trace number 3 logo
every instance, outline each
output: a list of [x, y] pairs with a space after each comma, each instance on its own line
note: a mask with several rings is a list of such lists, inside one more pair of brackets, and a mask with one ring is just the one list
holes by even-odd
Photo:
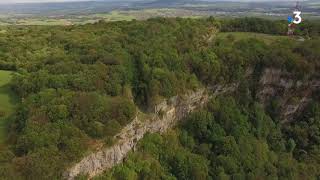
[[293, 23], [296, 24], [300, 24], [302, 21], [301, 15], [301, 11], [294, 11], [293, 13], [295, 16]]

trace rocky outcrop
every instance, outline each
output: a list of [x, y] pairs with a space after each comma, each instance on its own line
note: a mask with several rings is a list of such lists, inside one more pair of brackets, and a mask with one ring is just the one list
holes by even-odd
[[144, 135], [149, 132], [152, 133], [158, 132], [160, 133], [164, 132], [169, 128], [173, 126], [187, 114], [197, 108], [202, 106], [207, 103], [209, 96], [206, 90], [203, 89], [198, 91], [189, 93], [183, 96], [176, 96], [164, 101], [155, 107], [155, 111], [149, 119], [141, 121], [138, 116], [117, 135], [114, 137], [117, 138], [117, 143], [111, 147], [105, 148], [91, 154], [84, 158], [79, 162], [74, 165], [69, 169], [65, 172], [64, 177], [67, 179], [73, 179], [81, 174], [86, 174], [90, 177], [97, 175], [110, 168], [117, 164], [121, 163], [128, 153], [136, 146], [138, 141], [143, 138]]
[[295, 78], [291, 73], [285, 72], [279, 69], [267, 68], [263, 72], [259, 82], [258, 89], [257, 98], [261, 104], [267, 105], [271, 99], [276, 99], [279, 103], [279, 110], [281, 123], [285, 123], [293, 121], [295, 116], [301, 114], [301, 113], [312, 99], [314, 96], [314, 94], [319, 94], [320, 86], [320, 82], [317, 78], [302, 81]]
[[[110, 147], [103, 148], [86, 156], [79, 162], [75, 164], [65, 172], [64, 177], [67, 179], [73, 179], [81, 174], [86, 174], [90, 177], [95, 176], [112, 167], [122, 162], [129, 152], [135, 148], [139, 140], [143, 138], [146, 133], [162, 133], [173, 126], [190, 112], [202, 106], [208, 102], [209, 97], [213, 97], [222, 94], [234, 91], [238, 88], [238, 83], [226, 85], [228, 86], [217, 85], [186, 94], [186, 95], [173, 97], [160, 103], [154, 107], [153, 112], [147, 119], [142, 119], [138, 116], [118, 134], [115, 137], [117, 143]], [[320, 81], [316, 80], [310, 80], [302, 82], [294, 79], [290, 74], [277, 69], [265, 69], [258, 84], [257, 98], [261, 103], [266, 105], [273, 98], [279, 99], [280, 105], [280, 114], [283, 123], [291, 121], [295, 115], [301, 112], [311, 100], [314, 93], [319, 93], [320, 85]], [[248, 77], [252, 72], [253, 71], [248, 71]]]

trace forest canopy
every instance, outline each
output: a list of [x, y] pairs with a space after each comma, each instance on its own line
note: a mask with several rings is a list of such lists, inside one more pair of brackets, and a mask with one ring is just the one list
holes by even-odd
[[[164, 178], [175, 179], [257, 178], [262, 177], [295, 179], [319, 176], [319, 143], [318, 139], [319, 111], [318, 95], [300, 120], [284, 128], [279, 123], [275, 105], [266, 110], [258, 101], [255, 93], [257, 81], [265, 68], [276, 68], [291, 74], [295, 80], [305, 81], [319, 78], [320, 58], [319, 22], [306, 22], [296, 31], [305, 41], [300, 41], [286, 36], [286, 22], [251, 18], [217, 20], [211, 17], [206, 19], [176, 18], [156, 18], [143, 21], [117, 22], [100, 22], [93, 24], [66, 26], [20, 26], [0, 27], [6, 29], [6, 33], [0, 33], [0, 70], [9, 70], [14, 72], [10, 87], [20, 101], [12, 115], [8, 117], [8, 136], [6, 144], [0, 147], [0, 177], [11, 179], [60, 179], [65, 169], [88, 153], [98, 148], [112, 145], [114, 136], [140, 113], [149, 114], [153, 106], [165, 99], [203, 87], [241, 82], [239, 94], [212, 100], [206, 108], [193, 113], [175, 130], [163, 136], [155, 134], [149, 135], [140, 143], [140, 151], [132, 154], [127, 162], [101, 178], [111, 176], [117, 179], [160, 179]], [[250, 37], [245, 35], [238, 37], [232, 32], [244, 32], [253, 33], [258, 36]], [[247, 80], [248, 72], [252, 72], [253, 78]], [[269, 34], [270, 39], [265, 38], [265, 34]], [[231, 33], [226, 36], [222, 33]]]

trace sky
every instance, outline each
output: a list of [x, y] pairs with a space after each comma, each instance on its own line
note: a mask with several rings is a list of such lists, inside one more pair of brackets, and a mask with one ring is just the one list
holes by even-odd
[[[86, 1], [84, 0], [0, 0], [0, 3], [6, 4], [15, 3], [33, 3], [48, 2], [65, 2], [80, 1]], [[89, 0], [85, 0], [87, 1]]]
[[[78, 1], [91, 1], [89, 0], [0, 0], [0, 3], [3, 3], [1, 4], [6, 3], [4, 4], [13, 3], [27, 3], [25, 2], [32, 3], [48, 2], [63, 2]], [[267, 1], [265, 0], [235, 0], [238, 1]], [[289, 0], [276, 0], [279, 1], [291, 1]], [[293, 1], [295, 0], [291, 0]]]

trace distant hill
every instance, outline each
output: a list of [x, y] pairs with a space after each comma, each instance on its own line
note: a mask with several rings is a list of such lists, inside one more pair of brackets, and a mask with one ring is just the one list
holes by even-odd
[[[137, 10], [155, 8], [178, 8], [192, 10], [199, 10], [209, 12], [220, 12], [224, 14], [239, 12], [265, 13], [284, 14], [288, 13], [291, 8], [294, 7], [294, 2], [290, 1], [284, 1], [270, 2], [266, 1], [262, 2], [259, 1], [251, 2], [224, 0], [118, 0], [120, 1], [112, 0], [97, 0], [95, 1], [63, 2], [49, 3], [29, 3], [25, 4], [21, 3], [17, 4], [1, 4], [0, 9], [0, 15], [11, 16], [18, 16], [22, 17], [31, 16], [57, 16], [80, 15], [102, 13], [107, 13], [113, 10]], [[320, 15], [320, 7], [317, 0], [311, 1], [304, 1], [302, 5], [304, 9], [304, 13]]]
[[125, 8], [131, 6], [131, 4], [127, 2], [122, 1], [118, 2], [108, 0], [106, 1], [98, 1], [76, 2], [70, 2], [48, 3], [26, 3], [12, 4], [0, 5], [0, 14], [4, 14], [17, 15], [21, 14], [26, 15], [26, 14], [31, 15], [59, 15], [80, 14], [91, 13], [104, 12], [108, 12], [114, 9]]

